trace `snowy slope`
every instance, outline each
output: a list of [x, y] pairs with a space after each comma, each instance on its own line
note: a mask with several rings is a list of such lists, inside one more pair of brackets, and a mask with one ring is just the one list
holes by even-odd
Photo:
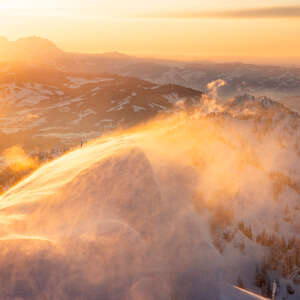
[[0, 153], [7, 147], [17, 144], [22, 144], [29, 152], [37, 148], [48, 150], [57, 144], [70, 146], [77, 145], [80, 141], [97, 137], [108, 131], [121, 127], [128, 127], [150, 119], [161, 113], [167, 113], [173, 110], [177, 100], [181, 100], [191, 105], [200, 101], [202, 94], [201, 92], [178, 86], [170, 85], [159, 86], [142, 80], [102, 73], [98, 73], [93, 75], [84, 73], [64, 72], [52, 68], [25, 66], [16, 66], [6, 63], [5, 67], [0, 65], [0, 134], [5, 142], [0, 144]]
[[[283, 148], [279, 133], [283, 125], [278, 121], [268, 134], [264, 135], [265, 125], [259, 118], [260, 113], [269, 107], [245, 97], [236, 104], [230, 103], [219, 112], [205, 113], [209, 109], [201, 107], [195, 112], [180, 112], [174, 116], [153, 122], [130, 131], [101, 138], [54, 161], [43, 166], [32, 175], [0, 197], [1, 228], [0, 275], [2, 282], [1, 293], [31, 299], [39, 299], [39, 295], [56, 299], [171, 299], [260, 299], [259, 294], [268, 295], [272, 279], [279, 279], [281, 284], [280, 299], [297, 299], [299, 295], [299, 284], [288, 277], [297, 269], [297, 252], [299, 240], [299, 212], [296, 208], [299, 202], [298, 180], [297, 176], [299, 156], [295, 153], [298, 127], [292, 126], [293, 131], [287, 145]], [[282, 237], [288, 243], [294, 236], [296, 241], [288, 246], [282, 244]], [[287, 284], [293, 285], [294, 294], [287, 294]], [[283, 112], [277, 108], [275, 114], [265, 115], [272, 118]], [[237, 284], [244, 286], [245, 291], [234, 288]], [[285, 127], [295, 123], [290, 119], [290, 124], [285, 118]], [[289, 210], [288, 220], [285, 208], [288, 204]], [[246, 118], [243, 108], [248, 108]], [[285, 262], [288, 257], [292, 264]]]

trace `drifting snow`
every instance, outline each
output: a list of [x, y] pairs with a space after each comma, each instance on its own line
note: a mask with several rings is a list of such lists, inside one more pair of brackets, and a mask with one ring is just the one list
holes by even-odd
[[[260, 299], [255, 284], [255, 268], [265, 259], [270, 250], [257, 244], [254, 238], [264, 229], [272, 230], [275, 219], [278, 223], [278, 231], [285, 236], [289, 232], [297, 233], [297, 211], [291, 223], [286, 222], [282, 211], [285, 203], [291, 205], [297, 198], [295, 186], [281, 183], [280, 201], [274, 202], [274, 180], [271, 172], [278, 171], [288, 173], [294, 156], [281, 157], [282, 148], [276, 134], [257, 137], [258, 130], [253, 124], [238, 118], [209, 115], [203, 116], [201, 111], [191, 115], [183, 113], [124, 134], [101, 138], [54, 161], [43, 166], [32, 175], [0, 197], [1, 246], [0, 251], [0, 277], [3, 283], [0, 288], [1, 294], [24, 297], [24, 292], [29, 299], [37, 299], [42, 293], [52, 299], [117, 299], [126, 300], [153, 299], [170, 300], [174, 298], [192, 300]], [[253, 238], [248, 237], [236, 226], [241, 220], [247, 225], [252, 225]], [[252, 292], [239, 290], [233, 287], [236, 283], [238, 276], [242, 277], [246, 288]], [[98, 123], [110, 124], [110, 119]], [[273, 153], [264, 159], [264, 153]]]

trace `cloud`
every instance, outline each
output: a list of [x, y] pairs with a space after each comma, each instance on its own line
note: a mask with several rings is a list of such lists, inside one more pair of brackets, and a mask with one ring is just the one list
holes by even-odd
[[254, 19], [259, 18], [300, 18], [300, 5], [296, 6], [279, 6], [273, 7], [253, 8], [237, 10], [211, 11], [198, 11], [168, 12], [148, 14], [139, 15], [138, 17], [151, 18], [167, 18], [190, 19], [215, 18], [221, 18], [225, 19], [240, 18]]

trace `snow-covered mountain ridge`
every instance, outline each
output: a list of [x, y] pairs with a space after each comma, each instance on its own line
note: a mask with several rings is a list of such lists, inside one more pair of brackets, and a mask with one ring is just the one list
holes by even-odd
[[[45, 151], [55, 148], [54, 156], [60, 155], [60, 147], [82, 146], [48, 163], [44, 162], [38, 170], [0, 196], [0, 276], [1, 280], [0, 293], [8, 298], [37, 299], [122, 299], [126, 300], [155, 299], [217, 299], [256, 299], [262, 297], [271, 298], [273, 280], [279, 282], [277, 300], [298, 299], [300, 292], [300, 201], [300, 118], [296, 108], [274, 101], [285, 95], [296, 97], [299, 90], [299, 69], [292, 68], [236, 64], [188, 63], [139, 59], [115, 53], [96, 55], [65, 53], [50, 42], [34, 38], [13, 43], [4, 40], [0, 42], [14, 48], [17, 44], [24, 53], [18, 52], [18, 63], [4, 62], [0, 64], [0, 152], [11, 154], [21, 149], [10, 146], [20, 145], [29, 153], [33, 151], [45, 156]], [[36, 161], [20, 150], [31, 171], [37, 168]], [[33, 53], [26, 60], [22, 60], [27, 52]], [[18, 159], [13, 168], [25, 162]]]
[[90, 74], [109, 73], [139, 78], [157, 84], [164, 85], [168, 84], [179, 85], [206, 92], [206, 87], [208, 83], [219, 79], [225, 80], [228, 84], [220, 89], [221, 95], [226, 98], [233, 97], [239, 94], [247, 93], [255, 95], [265, 95], [270, 97], [287, 105], [296, 111], [300, 111], [299, 101], [300, 97], [300, 71], [299, 67], [268, 65], [259, 65], [235, 62], [229, 63], [219, 63], [203, 61], [190, 61], [192, 62], [166, 60], [150, 58], [139, 58], [118, 53], [88, 54], [69, 53], [61, 50], [53, 43], [45, 39], [34, 37], [30, 37], [10, 42], [4, 38], [0, 39], [0, 46], [2, 53], [1, 58], [4, 64], [18, 61], [19, 63], [31, 66], [45, 66], [54, 68], [68, 72], [72, 72]]
[[[144, 299], [235, 299], [230, 297], [256, 298], [252, 294], [244, 295], [224, 286], [224, 282], [242, 287], [255, 293], [270, 297], [273, 278], [280, 281], [279, 299], [297, 299], [299, 292], [299, 163], [299, 155], [296, 145], [299, 126], [294, 126], [287, 141], [282, 141], [279, 133], [291, 117], [288, 113], [282, 121], [273, 123], [274, 116], [282, 114], [285, 109], [275, 103], [276, 112], [264, 115], [261, 110], [270, 110], [270, 102], [249, 100], [247, 95], [234, 105], [221, 105], [207, 98], [196, 110], [180, 111], [173, 116], [166, 117], [118, 134], [101, 138], [42, 167], [28, 178], [1, 196], [2, 243], [1, 262], [2, 270], [13, 270], [7, 266], [11, 261], [7, 256], [8, 250], [13, 260], [13, 267], [21, 276], [16, 282], [10, 272], [3, 274], [4, 285], [3, 292], [13, 295], [26, 288], [28, 297], [32, 299], [43, 289], [45, 295], [60, 299], [84, 298], [93, 299]], [[51, 288], [59, 273], [65, 274], [56, 290]], [[34, 266], [35, 273], [30, 274], [19, 272], [30, 265]], [[245, 115], [240, 113], [244, 107], [253, 112]], [[45, 274], [41, 265], [46, 265], [49, 271]], [[21, 256], [23, 252], [27, 253], [25, 259]], [[300, 118], [292, 114], [297, 122]], [[273, 125], [266, 128], [268, 122]]]
[[6, 142], [0, 145], [0, 152], [6, 147], [21, 143], [29, 151], [37, 147], [46, 150], [57, 145], [76, 145], [83, 139], [85, 140], [99, 136], [105, 132], [121, 127], [126, 127], [134, 125], [154, 117], [160, 113], [167, 113], [173, 110], [176, 102], [180, 100], [189, 105], [197, 104], [203, 96], [201, 92], [175, 85], [158, 85], [134, 78], [120, 76], [104, 73], [94, 75], [82, 73], [62, 72], [54, 69], [26, 67], [20, 67], [9, 64], [0, 74], [0, 138]]

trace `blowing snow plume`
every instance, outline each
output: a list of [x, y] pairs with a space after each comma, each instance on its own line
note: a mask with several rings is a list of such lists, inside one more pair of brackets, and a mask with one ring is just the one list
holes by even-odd
[[37, 167], [37, 162], [26, 154], [22, 147], [18, 146], [14, 146], [5, 150], [2, 155], [3, 155], [5, 163], [6, 163], [11, 170], [16, 172], [23, 171]]
[[[257, 244], [255, 238], [263, 229], [272, 230], [277, 215], [277, 234], [298, 235], [299, 218], [294, 218], [294, 223], [281, 222], [280, 217], [283, 204], [293, 205], [299, 191], [295, 185], [280, 179], [289, 177], [295, 170], [298, 157], [294, 145], [281, 146], [284, 140], [281, 136], [279, 143], [277, 129], [264, 135], [264, 124], [243, 117], [238, 118], [231, 111], [236, 108], [233, 102], [219, 114], [207, 114], [203, 108], [195, 112], [180, 112], [173, 116], [159, 119], [141, 127], [98, 139], [43, 166], [25, 180], [8, 191], [0, 199], [1, 244], [0, 253], [0, 294], [8, 298], [37, 299], [122, 299], [126, 300], [171, 299], [256, 299], [254, 294], [246, 293], [234, 296], [236, 289], [225, 287], [224, 282], [235, 284], [238, 276], [243, 277], [243, 287], [262, 293], [254, 284], [256, 267], [268, 259], [269, 251]], [[252, 224], [251, 237], [246, 230]], [[279, 181], [281, 191], [275, 190]], [[282, 204], [282, 193], [287, 200]], [[274, 201], [274, 190], [278, 195]], [[244, 227], [238, 229], [243, 220]]]
[[212, 99], [217, 99], [218, 95], [218, 89], [226, 85], [226, 82], [224, 80], [220, 79], [217, 80], [213, 81], [207, 84], [208, 95], [209, 99], [214, 100]]

